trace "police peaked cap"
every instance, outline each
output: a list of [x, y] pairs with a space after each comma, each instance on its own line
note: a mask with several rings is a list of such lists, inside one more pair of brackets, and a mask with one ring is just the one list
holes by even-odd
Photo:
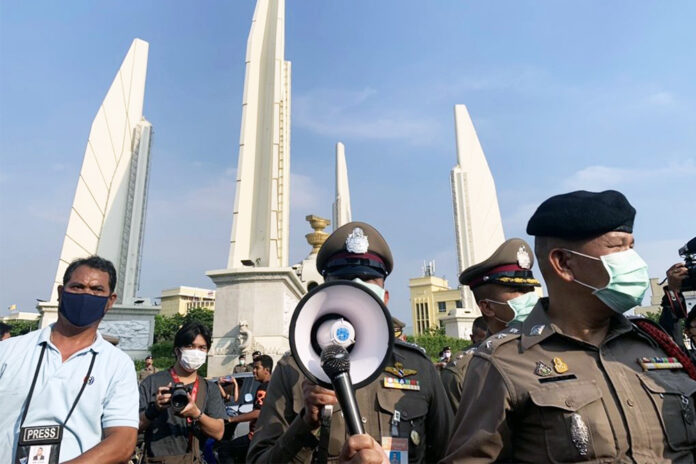
[[317, 270], [324, 276], [353, 276], [386, 277], [391, 273], [393, 266], [393, 257], [387, 242], [375, 228], [364, 222], [350, 222], [336, 229], [325, 241], [318, 253], [316, 261]]
[[531, 269], [534, 263], [534, 257], [530, 247], [523, 239], [513, 238], [503, 242], [489, 258], [464, 270], [459, 277], [460, 283], [468, 286], [472, 289], [485, 284], [496, 284], [513, 287], [541, 286], [539, 282], [534, 276]]
[[526, 230], [529, 235], [553, 237], [574, 240], [593, 238], [611, 231], [618, 231], [632, 233], [636, 211], [623, 194], [614, 190], [609, 190], [601, 192], [590, 192], [581, 190], [554, 196], [544, 201], [537, 209], [529, 221]]

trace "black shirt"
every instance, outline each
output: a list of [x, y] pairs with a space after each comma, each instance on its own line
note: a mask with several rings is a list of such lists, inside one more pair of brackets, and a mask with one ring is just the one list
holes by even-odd
[[[163, 456], [186, 455], [188, 446], [188, 440], [190, 429], [185, 418], [177, 416], [168, 408], [152, 421], [145, 433], [146, 451], [149, 457]], [[140, 385], [140, 413], [144, 412], [150, 403], [156, 400], [158, 388], [174, 382], [168, 369], [151, 375], [144, 379]], [[198, 396], [202, 394], [202, 390], [207, 388], [206, 395], [205, 407], [201, 408], [206, 415], [212, 418], [223, 419], [227, 417], [223, 402], [217, 385], [210, 381], [206, 381], [201, 376], [199, 384]], [[185, 385], [193, 387], [193, 383]]]

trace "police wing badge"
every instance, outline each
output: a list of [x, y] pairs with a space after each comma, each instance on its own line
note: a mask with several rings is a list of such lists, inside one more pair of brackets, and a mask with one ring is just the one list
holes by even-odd
[[363, 254], [368, 252], [369, 244], [368, 237], [364, 233], [363, 229], [356, 227], [348, 236], [345, 243], [347, 252], [358, 254]]
[[529, 254], [524, 246], [520, 246], [518, 250], [516, 255], [518, 264], [521, 268], [526, 269], [530, 269], [531, 265], [531, 260]]
[[391, 366], [386, 367], [384, 370], [400, 378], [408, 377], [417, 373], [417, 371], [413, 369], [405, 369], [401, 362], [395, 362], [393, 367]]

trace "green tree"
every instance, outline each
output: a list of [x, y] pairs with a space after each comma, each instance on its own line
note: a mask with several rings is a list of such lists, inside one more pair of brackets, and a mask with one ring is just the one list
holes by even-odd
[[438, 361], [438, 356], [443, 347], [448, 346], [450, 347], [453, 354], [465, 349], [471, 345], [471, 341], [447, 336], [438, 329], [431, 329], [431, 333], [415, 336], [407, 336], [407, 341], [414, 343], [424, 348], [428, 356], [434, 361]]
[[11, 327], [10, 332], [11, 336], [23, 335], [31, 331], [37, 330], [39, 325], [39, 320], [34, 321], [18, 320], [12, 320], [12, 321], [5, 322]]

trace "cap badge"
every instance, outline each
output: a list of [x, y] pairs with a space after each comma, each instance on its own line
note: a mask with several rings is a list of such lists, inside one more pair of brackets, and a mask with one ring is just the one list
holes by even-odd
[[553, 373], [552, 372], [551, 368], [541, 361], [537, 361], [536, 363], [535, 374], [541, 377], [545, 377], [550, 375]]
[[554, 357], [553, 359], [554, 369], [557, 373], [561, 374], [566, 372], [568, 371], [568, 367], [560, 357]]
[[531, 269], [531, 259], [529, 254], [524, 246], [520, 246], [518, 250], [516, 255], [518, 264], [521, 268], [526, 269]]
[[356, 226], [348, 236], [345, 243], [346, 249], [348, 252], [356, 254], [363, 254], [368, 252], [369, 247], [369, 243], [368, 238], [364, 233], [362, 229]]

